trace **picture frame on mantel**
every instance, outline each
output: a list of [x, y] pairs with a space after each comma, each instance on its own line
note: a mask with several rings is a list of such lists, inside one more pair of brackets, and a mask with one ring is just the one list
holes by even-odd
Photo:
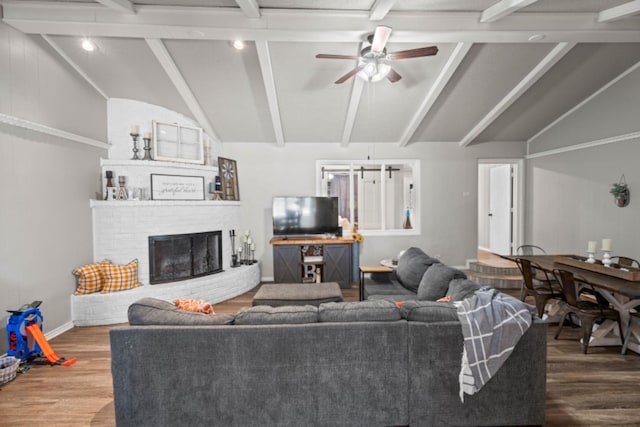
[[173, 123], [173, 124], [155, 121], [152, 121], [153, 133], [153, 147], [155, 160], [187, 163], [203, 165], [205, 163], [203, 137], [203, 130], [200, 128]]
[[222, 187], [223, 199], [236, 201], [240, 200], [238, 184], [238, 175], [237, 164], [235, 160], [219, 157], [218, 158], [218, 173], [221, 179]]
[[151, 174], [151, 196], [152, 200], [161, 200], [165, 201], [174, 200], [184, 201], [191, 200], [205, 200], [205, 192], [204, 177], [200, 176], [169, 175], [165, 174]]

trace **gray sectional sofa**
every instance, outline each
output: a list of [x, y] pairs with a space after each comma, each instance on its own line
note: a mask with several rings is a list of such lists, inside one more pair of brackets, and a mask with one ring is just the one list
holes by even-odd
[[412, 247], [405, 251], [399, 259], [394, 274], [373, 274], [371, 278], [364, 283], [364, 299], [373, 300], [387, 300], [394, 301], [421, 300], [434, 301], [446, 295], [451, 284], [459, 294], [456, 299], [462, 299], [480, 287], [476, 283], [468, 280], [464, 272], [441, 263], [439, 260], [431, 257], [418, 248]]
[[[117, 426], [173, 426], [177, 425], [266, 426], [447, 426], [543, 425], [545, 411], [546, 325], [535, 321], [520, 340], [511, 355], [493, 378], [477, 393], [459, 400], [459, 379], [463, 338], [454, 305], [429, 301], [407, 300], [401, 306], [386, 300], [328, 303], [318, 306], [251, 307], [236, 314], [210, 316], [179, 310], [169, 302], [146, 298], [132, 305], [129, 310], [129, 326], [114, 327], [110, 332], [115, 411]], [[448, 291], [458, 298], [465, 296], [464, 285]]]

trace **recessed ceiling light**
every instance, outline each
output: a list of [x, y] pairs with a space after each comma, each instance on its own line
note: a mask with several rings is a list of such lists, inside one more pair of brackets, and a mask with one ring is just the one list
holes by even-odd
[[96, 47], [94, 43], [90, 40], [85, 38], [85, 39], [82, 40], [82, 44], [81, 44], [83, 49], [90, 52], [95, 50]]
[[543, 40], [546, 36], [542, 34], [533, 34], [535, 35], [531, 35], [528, 39], [529, 41], [534, 42], [538, 41]]
[[234, 40], [232, 43], [232, 45], [235, 49], [240, 50], [244, 49], [246, 45], [245, 44], [242, 40]]

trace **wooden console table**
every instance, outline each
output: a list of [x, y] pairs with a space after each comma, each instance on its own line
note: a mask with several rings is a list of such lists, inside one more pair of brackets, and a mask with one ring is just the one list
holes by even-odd
[[[307, 268], [320, 269], [321, 282], [336, 282], [344, 289], [351, 288], [352, 280], [352, 256], [351, 258], [353, 240], [342, 238], [273, 238], [270, 242], [273, 247], [274, 279], [275, 283], [303, 283]], [[303, 249], [313, 246], [317, 251], [318, 255], [304, 256]]]

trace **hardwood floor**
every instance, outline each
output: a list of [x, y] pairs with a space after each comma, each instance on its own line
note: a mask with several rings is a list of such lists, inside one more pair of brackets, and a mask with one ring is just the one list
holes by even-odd
[[[37, 365], [0, 388], [0, 426], [62, 425], [67, 426], [115, 426], [110, 366], [110, 353], [108, 337], [109, 326], [75, 328], [50, 341], [58, 355], [68, 358], [77, 357], [79, 362], [70, 367]], [[579, 329], [565, 327], [559, 340], [553, 340], [554, 324], [549, 329], [547, 376], [546, 426], [640, 426], [640, 355], [630, 351], [625, 356], [619, 355], [620, 347], [591, 347], [587, 355], [582, 354], [577, 338]], [[255, 290], [215, 306], [217, 313], [234, 313], [243, 306], [250, 306]], [[343, 292], [346, 300], [356, 300], [358, 291], [356, 287]]]

